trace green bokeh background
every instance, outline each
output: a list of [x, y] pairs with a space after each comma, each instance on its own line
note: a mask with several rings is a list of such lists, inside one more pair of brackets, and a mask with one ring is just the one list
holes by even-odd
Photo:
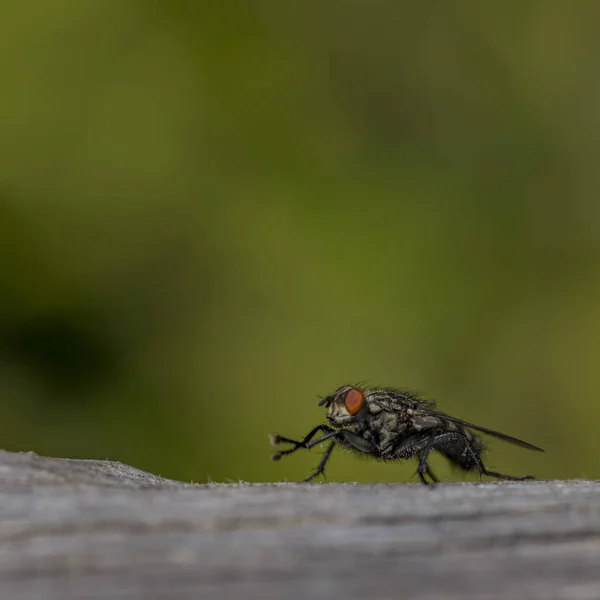
[[[267, 435], [271, 430], [297, 438], [324, 418], [317, 399], [345, 383], [359, 380], [420, 390], [457, 416], [522, 437], [547, 449], [543, 455], [491, 441], [490, 464], [501, 470], [547, 478], [599, 477], [600, 296], [600, 2], [552, 0], [518, 2], [276, 1], [205, 3], [192, 0], [31, 0], [0, 4], [0, 447], [55, 455], [117, 459], [168, 477], [197, 481], [300, 479], [318, 462], [316, 451], [271, 464]], [[414, 465], [383, 465], [336, 452], [328, 470], [329, 480], [414, 481]], [[437, 464], [440, 476], [463, 478]]]

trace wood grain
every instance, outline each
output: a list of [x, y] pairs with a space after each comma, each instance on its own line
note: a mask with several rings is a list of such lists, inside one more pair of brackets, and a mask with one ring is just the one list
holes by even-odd
[[106, 598], [159, 599], [169, 598], [334, 599], [376, 598], [433, 600], [600, 599], [600, 481], [570, 481], [442, 484], [428, 489], [418, 484], [229, 484], [187, 485], [154, 476], [119, 463], [51, 458], [0, 451], [0, 596], [1, 600]]

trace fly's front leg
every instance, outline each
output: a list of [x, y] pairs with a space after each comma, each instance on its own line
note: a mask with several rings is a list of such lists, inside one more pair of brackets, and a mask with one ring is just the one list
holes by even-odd
[[[338, 433], [331, 428], [325, 425], [319, 425], [312, 430], [300, 441], [293, 440], [276, 434], [269, 435], [271, 444], [275, 446], [281, 443], [288, 443], [293, 445], [292, 448], [274, 453], [270, 458], [274, 461], [278, 461], [282, 456], [290, 454], [302, 448], [308, 449], [332, 437], [332, 433]], [[323, 432], [325, 435], [315, 441], [310, 442], [318, 432]]]
[[326, 464], [329, 459], [335, 445], [335, 440], [332, 440], [329, 444], [320, 461], [316, 469], [312, 474], [305, 478], [302, 482], [309, 482], [320, 475], [324, 475], [324, 469]]
[[[312, 430], [302, 441], [298, 441], [276, 435], [272, 435], [270, 439], [272, 444], [287, 443], [293, 444], [293, 447], [287, 450], [276, 452], [271, 456], [272, 460], [277, 461], [283, 456], [290, 454], [301, 448], [309, 449], [327, 440], [331, 440], [316, 469], [312, 474], [303, 481], [307, 482], [324, 473], [324, 469], [336, 443], [342, 440], [345, 444], [363, 452], [370, 453], [375, 451], [375, 447], [372, 443], [351, 431], [343, 429], [335, 430], [325, 425], [319, 425]], [[312, 439], [319, 431], [325, 434], [317, 439]]]
[[302, 482], [307, 482], [324, 473], [324, 467], [329, 459], [335, 445], [338, 440], [343, 440], [345, 443], [362, 452], [370, 453], [374, 451], [375, 447], [372, 443], [355, 433], [349, 430], [332, 430], [331, 432], [313, 442], [308, 443], [307, 446], [309, 448], [323, 441], [330, 436], [334, 438], [328, 446], [319, 463], [315, 471]]

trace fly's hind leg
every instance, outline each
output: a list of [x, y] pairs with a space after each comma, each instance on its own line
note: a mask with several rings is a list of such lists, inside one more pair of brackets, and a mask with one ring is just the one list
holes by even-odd
[[473, 446], [469, 440], [464, 436], [466, 446], [474, 462], [482, 475], [488, 476], [503, 480], [516, 481], [522, 481], [535, 479], [532, 475], [518, 476], [514, 476], [493, 471], [488, 469], [484, 464], [480, 454]]
[[488, 476], [503, 480], [522, 481], [535, 479], [535, 477], [531, 475], [519, 476], [514, 476], [493, 471], [489, 470], [482, 464], [479, 467], [482, 474]]
[[439, 483], [439, 479], [433, 472], [429, 466], [427, 464], [426, 471], [433, 483]]
[[439, 436], [439, 432], [432, 432], [419, 458], [419, 462], [417, 472], [421, 481], [425, 485], [429, 485], [429, 483], [425, 477], [425, 473], [427, 473], [434, 484], [440, 481], [439, 480], [432, 471], [429, 466], [427, 461], [430, 453], [434, 446]]
[[483, 469], [482, 474], [504, 480], [520, 481], [533, 480], [536, 478], [532, 475], [518, 476], [514, 476], [488, 470], [487, 467]]

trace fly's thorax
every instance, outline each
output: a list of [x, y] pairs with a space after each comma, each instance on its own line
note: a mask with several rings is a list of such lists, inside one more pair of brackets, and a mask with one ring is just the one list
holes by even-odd
[[367, 409], [370, 415], [374, 416], [378, 416], [384, 410], [381, 404], [381, 403], [376, 400], [371, 400], [367, 397]]
[[[414, 411], [410, 411], [410, 416], [411, 426], [417, 431], [421, 431], [439, 427], [442, 423], [441, 419], [435, 416], [425, 414]], [[453, 425], [449, 423], [448, 425]]]
[[372, 433], [377, 442], [378, 449], [382, 456], [389, 452], [404, 436], [408, 428], [407, 422], [396, 412], [387, 410], [383, 410], [374, 415], [369, 415], [367, 421], [369, 429]]
[[398, 413], [383, 410], [375, 415], [370, 415], [367, 420], [369, 427], [380, 434], [387, 434], [385, 433], [396, 435], [403, 433], [407, 428], [407, 423], [402, 419]]

